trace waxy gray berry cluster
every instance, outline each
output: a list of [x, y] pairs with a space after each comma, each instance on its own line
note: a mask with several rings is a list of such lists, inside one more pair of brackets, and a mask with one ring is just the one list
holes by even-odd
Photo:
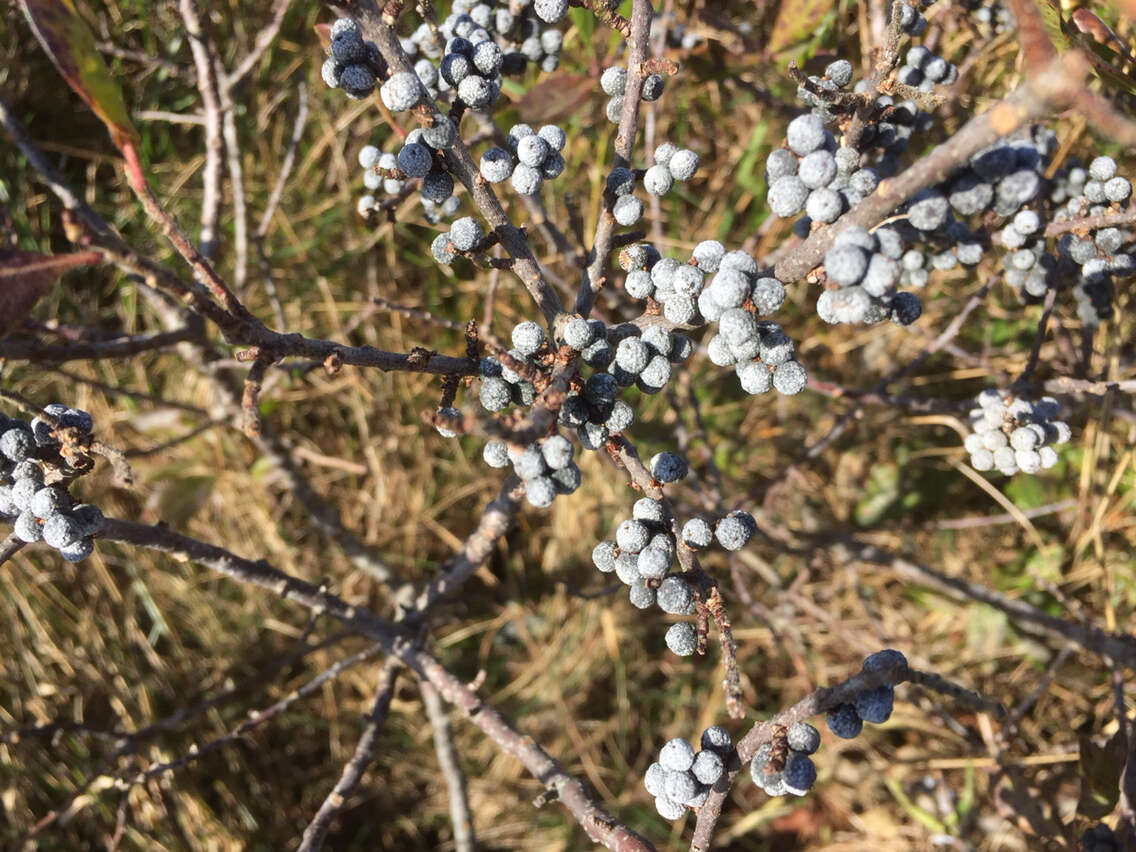
[[657, 761], [648, 766], [644, 778], [644, 785], [648, 793], [655, 797], [656, 810], [665, 819], [673, 821], [683, 816], [688, 808], [699, 808], [704, 804], [711, 788], [737, 759], [729, 733], [721, 726], [711, 726], [702, 732], [699, 751], [695, 750], [684, 738], [670, 739], [660, 750]]
[[15, 537], [27, 544], [42, 541], [71, 563], [81, 561], [93, 553], [93, 537], [102, 529], [104, 517], [96, 506], [76, 502], [69, 493], [70, 482], [87, 470], [89, 458], [79, 456], [82, 450], [74, 441], [88, 439], [93, 428], [92, 417], [85, 411], [54, 403], [44, 407], [44, 417], [37, 416], [30, 422], [0, 414], [0, 514], [13, 523]]

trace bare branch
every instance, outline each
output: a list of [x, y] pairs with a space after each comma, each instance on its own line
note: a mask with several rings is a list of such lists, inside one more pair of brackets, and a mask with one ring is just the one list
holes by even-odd
[[888, 565], [910, 581], [927, 585], [947, 594], [965, 597], [988, 605], [1006, 614], [1018, 629], [1077, 645], [1086, 650], [1109, 657], [1130, 670], [1136, 670], [1136, 637], [1119, 633], [1111, 633], [1088, 624], [1071, 623], [1047, 614], [1023, 601], [1007, 597], [995, 591], [960, 578], [950, 577], [912, 560], [886, 551], [873, 545], [853, 540], [845, 540], [852, 557], [874, 563]]
[[141, 784], [153, 777], [178, 769], [239, 739], [250, 731], [277, 716], [293, 704], [321, 689], [323, 685], [351, 667], [372, 659], [380, 654], [381, 646], [376, 644], [338, 661], [309, 681], [266, 708], [253, 712], [239, 725], [225, 734], [199, 746], [195, 744], [184, 754], [172, 760], [156, 763], [139, 772], [119, 777], [119, 786], [122, 790], [131, 785]]
[[291, 4], [291, 0], [276, 0], [271, 19], [256, 35], [252, 49], [223, 80], [223, 89], [230, 90], [236, 87], [247, 74], [254, 68], [277, 37], [285, 16]]
[[96, 360], [127, 357], [150, 351], [163, 349], [179, 343], [202, 339], [202, 329], [196, 325], [170, 331], [126, 336], [90, 342], [74, 342], [58, 344], [47, 344], [36, 341], [22, 342], [8, 338], [0, 339], [0, 358], [34, 361], [38, 364], [54, 364], [77, 360]]
[[430, 722], [440, 769], [447, 785], [451, 820], [453, 828], [454, 847], [457, 852], [472, 852], [476, 847], [472, 818], [469, 808], [465, 779], [453, 741], [447, 710], [437, 691], [429, 681], [420, 681], [419, 686], [426, 712]]
[[506, 532], [518, 509], [523, 490], [520, 480], [513, 474], [505, 478], [497, 495], [486, 507], [476, 528], [467, 538], [460, 552], [453, 557], [430, 583], [416, 595], [414, 602], [415, 617], [427, 612], [442, 598], [450, 594], [468, 578], [489, 556], [496, 541]]
[[388, 660], [382, 668], [370, 710], [364, 717], [366, 723], [354, 753], [344, 768], [339, 779], [320, 807], [304, 832], [298, 852], [316, 852], [321, 849], [333, 819], [342, 809], [348, 798], [359, 784], [368, 765], [373, 759], [378, 746], [380, 734], [393, 696], [399, 665], [394, 660]]
[[921, 189], [944, 180], [959, 166], [980, 150], [1028, 123], [1046, 115], [1058, 105], [1067, 103], [1079, 94], [1085, 71], [1085, 61], [1075, 52], [1069, 52], [1042, 73], [1027, 79], [1017, 90], [982, 114], [972, 118], [949, 139], [935, 148], [896, 177], [882, 181], [876, 191], [833, 224], [820, 227], [774, 266], [774, 275], [783, 282], [796, 282], [819, 264], [838, 233], [851, 226], [873, 228]]
[[372, 639], [387, 653], [395, 656], [421, 676], [429, 680], [446, 700], [458, 708], [508, 754], [520, 761], [574, 816], [592, 840], [619, 852], [639, 852], [654, 847], [605, 811], [579, 781], [564, 771], [535, 741], [514, 729], [498, 711], [483, 702], [476, 693], [442, 666], [437, 659], [407, 639], [395, 626], [362, 607], [353, 606], [319, 587], [271, 567], [264, 561], [252, 562], [216, 546], [192, 539], [164, 528], [108, 518], [102, 537], [178, 555], [244, 583], [260, 586], [286, 600], [292, 600], [316, 612], [332, 616], [349, 629]]
[[200, 252], [205, 260], [214, 260], [218, 245], [218, 223], [222, 196], [221, 183], [223, 165], [222, 110], [218, 94], [218, 83], [211, 45], [203, 29], [194, 0], [179, 0], [180, 13], [184, 22], [196, 70], [196, 84], [202, 99], [203, 114], [205, 121], [205, 166], [203, 172], [203, 192], [201, 216]]
[[24, 547], [25, 543], [16, 536], [15, 533], [9, 533], [0, 544], [0, 567], [4, 564]]
[[[615, 155], [613, 167], [629, 167], [633, 156], [644, 71], [643, 66], [646, 61], [653, 10], [649, 0], [634, 0], [628, 40], [626, 79], [621, 112], [615, 140]], [[615, 199], [605, 191], [602, 211], [598, 219], [587, 269], [583, 272], [574, 310], [585, 318], [590, 312], [596, 295], [602, 287], [614, 236], [615, 222], [612, 209]]]
[[253, 241], [257, 253], [259, 269], [273, 313], [274, 320], [279, 328], [285, 328], [285, 320], [282, 307], [276, 289], [265, 245], [268, 230], [294, 165], [297, 151], [304, 132], [308, 110], [308, 94], [306, 85], [302, 81], [298, 87], [297, 111], [288, 148], [281, 162], [280, 171], [271, 191]]

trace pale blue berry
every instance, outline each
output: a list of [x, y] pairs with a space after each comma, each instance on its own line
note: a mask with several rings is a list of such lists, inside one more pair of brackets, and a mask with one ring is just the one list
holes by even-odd
[[669, 650], [679, 656], [689, 656], [695, 653], [697, 646], [697, 634], [694, 626], [687, 622], [680, 622], [672, 625], [665, 634], [665, 642]]
[[394, 73], [380, 88], [380, 97], [385, 106], [393, 112], [399, 112], [411, 109], [419, 103], [424, 93], [421, 83], [413, 72], [405, 71]]

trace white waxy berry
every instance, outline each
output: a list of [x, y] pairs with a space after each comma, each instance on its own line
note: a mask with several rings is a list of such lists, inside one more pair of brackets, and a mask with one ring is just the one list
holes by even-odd
[[416, 74], [407, 71], [394, 73], [380, 88], [380, 97], [384, 105], [390, 110], [394, 112], [409, 110], [419, 103], [424, 93], [423, 88]]
[[689, 149], [680, 149], [673, 154], [669, 160], [667, 166], [673, 178], [679, 181], [687, 181], [693, 177], [699, 165], [699, 156]]
[[672, 738], [660, 749], [659, 762], [664, 769], [673, 772], [685, 772], [691, 768], [695, 759], [695, 751], [685, 739], [679, 738]]
[[472, 250], [483, 238], [483, 232], [479, 223], [471, 217], [462, 217], [452, 223], [449, 234], [449, 239], [456, 250], [464, 252]]
[[604, 93], [612, 97], [621, 96], [625, 90], [626, 84], [626, 71], [623, 67], [617, 66], [613, 66], [608, 68], [601, 74], [600, 83], [601, 88]]
[[496, 146], [489, 149], [482, 155], [479, 168], [480, 175], [491, 183], [498, 183], [507, 179], [512, 175], [514, 168], [513, 160], [509, 152], [502, 148]]
[[697, 634], [694, 626], [686, 622], [680, 622], [670, 626], [665, 635], [665, 642], [669, 650], [679, 656], [690, 656], [697, 650]]
[[521, 163], [534, 168], [543, 164], [550, 152], [549, 144], [539, 135], [534, 134], [521, 138], [517, 143], [517, 158]]

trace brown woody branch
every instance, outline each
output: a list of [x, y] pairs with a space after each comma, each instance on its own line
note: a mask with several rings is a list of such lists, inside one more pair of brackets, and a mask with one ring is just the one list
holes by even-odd
[[292, 600], [319, 614], [331, 615], [348, 629], [372, 639], [387, 654], [395, 657], [433, 685], [446, 700], [464, 712], [469, 719], [507, 753], [521, 762], [573, 815], [592, 840], [619, 852], [643, 852], [654, 847], [605, 811], [580, 782], [562, 769], [561, 765], [530, 738], [513, 728], [498, 711], [486, 704], [471, 688], [444, 668], [438, 660], [406, 637], [396, 625], [384, 620], [365, 608], [351, 605], [320, 587], [275, 569], [263, 560], [252, 562], [216, 546], [192, 539], [161, 527], [108, 518], [101, 538], [179, 555], [240, 582], [259, 586], [286, 600]]
[[763, 722], [756, 724], [737, 742], [736, 749], [738, 762], [731, 765], [711, 790], [706, 802], [697, 812], [696, 826], [690, 847], [690, 852], [707, 852], [711, 848], [713, 832], [727, 794], [735, 778], [752, 759], [761, 745], [769, 741], [777, 728], [785, 728], [854, 700], [857, 695], [876, 687], [911, 682], [948, 695], [975, 710], [1001, 718], [1006, 713], [1002, 706], [936, 675], [898, 664], [884, 669], [860, 673], [835, 686], [818, 689], [792, 707]]
[[[459, 136], [452, 147], [443, 153], [447, 167], [469, 191], [472, 199], [491, 229], [497, 232], [501, 245], [513, 260], [511, 270], [522, 282], [554, 331], [563, 310], [558, 297], [543, 275], [522, 231], [510, 221], [490, 185], [481, 176], [465, 144]], [[325, 4], [340, 14], [354, 18], [367, 39], [374, 42], [391, 72], [414, 73], [412, 65], [402, 48], [392, 22], [373, 0], [325, 0]], [[415, 110], [426, 121], [440, 112], [435, 103], [428, 100]]]
[[[649, 0], [634, 0], [627, 44], [626, 81], [621, 112], [614, 145], [615, 151], [613, 167], [629, 167], [633, 157], [644, 71], [649, 46], [650, 24], [654, 13]], [[592, 248], [588, 256], [588, 266], [583, 272], [574, 308], [575, 312], [585, 317], [590, 313], [597, 293], [603, 286], [610, 253], [613, 248], [615, 221], [611, 212], [614, 199], [604, 192], [604, 208], [598, 218]]]
[[35, 341], [0, 340], [0, 358], [26, 360], [47, 364], [54, 364], [77, 360], [96, 360], [127, 357], [145, 352], [163, 349], [178, 343], [201, 339], [203, 330], [196, 324], [169, 331], [126, 336], [89, 342], [83, 341], [55, 344], [48, 344]]
[[373, 759], [378, 746], [380, 732], [386, 717], [394, 691], [399, 666], [394, 660], [388, 660], [381, 670], [372, 705], [365, 717], [366, 724], [352, 757], [344, 767], [340, 777], [303, 833], [298, 852], [317, 852], [322, 846], [332, 822], [345, 805], [347, 799], [362, 780], [363, 773]]
[[946, 180], [952, 172], [977, 152], [1031, 122], [1040, 119], [1057, 107], [1072, 102], [1084, 91], [1082, 83], [1086, 70], [1085, 60], [1074, 50], [1063, 55], [1041, 73], [1026, 80], [1017, 90], [982, 114], [972, 118], [949, 139], [938, 146], [899, 175], [881, 182], [875, 192], [831, 225], [820, 227], [774, 266], [774, 275], [783, 282], [796, 282], [819, 264], [837, 235], [848, 227], [858, 226], [872, 229], [920, 190]]

